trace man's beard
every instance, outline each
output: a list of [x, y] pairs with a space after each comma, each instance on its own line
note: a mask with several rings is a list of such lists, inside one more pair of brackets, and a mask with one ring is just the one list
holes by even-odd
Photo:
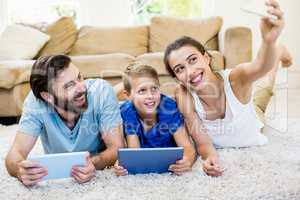
[[[87, 92], [83, 92], [78, 94], [69, 101], [67, 100], [62, 100], [58, 98], [55, 94], [53, 94], [54, 98], [54, 105], [59, 108], [62, 109], [67, 112], [71, 112], [77, 114], [78, 114], [85, 111], [87, 109], [88, 105], [87, 96]], [[85, 97], [85, 103], [81, 106], [80, 107], [75, 105], [74, 104], [75, 99], [82, 96], [83, 94]]]

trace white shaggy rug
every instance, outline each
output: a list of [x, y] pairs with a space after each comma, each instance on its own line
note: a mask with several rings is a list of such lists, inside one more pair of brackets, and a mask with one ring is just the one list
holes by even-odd
[[[23, 186], [16, 179], [9, 176], [6, 171], [4, 164], [4, 158], [13, 140], [17, 125], [4, 127], [0, 125], [0, 200], [24, 199], [33, 200], [64, 200], [87, 199], [91, 200], [106, 199], [147, 199], [151, 200], [162, 199], [214, 200], [245, 199], [280, 200], [284, 199], [289, 200], [300, 200], [300, 120], [289, 120], [288, 129], [287, 133], [281, 133], [267, 126], [265, 130], [270, 142], [267, 146], [261, 147], [238, 149], [227, 149], [219, 150], [220, 155], [223, 166], [227, 169], [222, 177], [216, 178], [212, 178], [205, 175], [201, 168], [201, 161], [199, 158], [191, 172], [179, 177], [171, 174], [156, 175], [158, 174], [128, 176], [126, 177], [116, 177], [110, 169], [97, 172], [97, 176], [91, 182], [81, 185], [76, 183], [72, 180], [60, 180], [48, 182], [44, 182], [35, 187], [29, 188]], [[40, 142], [33, 153], [42, 153]]]

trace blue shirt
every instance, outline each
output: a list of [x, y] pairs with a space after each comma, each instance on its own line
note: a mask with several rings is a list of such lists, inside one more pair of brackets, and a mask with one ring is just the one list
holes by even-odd
[[145, 132], [137, 111], [132, 102], [128, 101], [124, 102], [121, 106], [121, 114], [123, 121], [124, 135], [137, 135], [139, 139], [141, 148], [167, 147], [175, 147], [177, 146], [174, 140], [173, 135], [177, 130], [177, 129], [183, 125], [183, 119], [182, 114], [178, 111], [176, 103], [174, 100], [164, 95], [161, 95], [161, 101], [157, 109], [157, 122], [149, 131]]
[[108, 84], [105, 80], [97, 79], [89, 79], [84, 82], [87, 89], [87, 93], [88, 109], [82, 112], [74, 128], [70, 130], [60, 117], [53, 107], [35, 97], [31, 91], [25, 100], [22, 115], [19, 124], [19, 131], [25, 134], [31, 135], [35, 137], [41, 136], [42, 143], [45, 153], [58, 153], [84, 151], [88, 151], [93, 154], [98, 152], [105, 147], [104, 146], [101, 136], [102, 133], [108, 133], [112, 128], [116, 127], [122, 123], [118, 101], [111, 85]]

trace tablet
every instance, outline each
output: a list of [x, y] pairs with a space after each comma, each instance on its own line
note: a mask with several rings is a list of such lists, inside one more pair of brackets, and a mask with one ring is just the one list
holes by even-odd
[[118, 158], [119, 162], [122, 167], [126, 168], [129, 174], [133, 174], [156, 173], [163, 173], [167, 172], [170, 165], [175, 163], [178, 160], [182, 159], [183, 155], [183, 147], [174, 147], [170, 148], [136, 148], [138, 149], [132, 148], [125, 148], [119, 149], [118, 154]]
[[88, 154], [88, 152], [74, 152], [70, 153], [66, 153], [50, 154], [34, 156], [32, 155], [27, 159], [33, 161], [37, 162], [44, 167], [48, 169], [48, 175], [42, 178], [44, 179], [41, 180], [57, 179], [66, 178], [70, 178], [71, 176], [71, 170], [74, 165], [85, 166], [86, 164], [86, 157]]
[[252, 14], [262, 17], [267, 17], [273, 19], [277, 19], [277, 17], [268, 13], [267, 10], [268, 8], [266, 4], [265, 6], [265, 1], [263, 0], [247, 0], [249, 1], [245, 1], [244, 5], [241, 8], [242, 11]]

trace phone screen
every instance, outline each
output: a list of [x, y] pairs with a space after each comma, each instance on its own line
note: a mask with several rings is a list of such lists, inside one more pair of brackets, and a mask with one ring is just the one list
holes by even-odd
[[244, 5], [241, 8], [242, 11], [252, 14], [262, 17], [266, 17], [274, 19], [277, 19], [277, 17], [269, 14], [268, 12], [267, 14], [267, 9], [268, 9], [267, 5], [265, 5], [266, 0], [247, 0], [249, 1], [244, 1]]

